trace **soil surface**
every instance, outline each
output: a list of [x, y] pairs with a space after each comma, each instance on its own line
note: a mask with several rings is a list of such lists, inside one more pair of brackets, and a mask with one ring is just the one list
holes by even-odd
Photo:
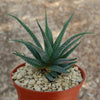
[[64, 42], [68, 37], [73, 35], [77, 33], [83, 32], [87, 29], [95, 34], [91, 35], [85, 35], [79, 47], [72, 53], [71, 57], [76, 57], [78, 58], [78, 62], [77, 64], [85, 70], [87, 78], [82, 87], [80, 91], [79, 98], [78, 100], [100, 100], [100, 42], [100, 32], [100, 0], [1, 0], [0, 3], [0, 100], [15, 100], [17, 99], [17, 95], [14, 87], [11, 81], [10, 80], [10, 71], [15, 67], [20, 64], [25, 62], [11, 53], [15, 51], [16, 50], [27, 55], [30, 55], [30, 52], [26, 49], [24, 45], [14, 42], [9, 41], [9, 39], [22, 39], [30, 41], [33, 41], [21, 25], [14, 19], [8, 16], [7, 13], [9, 13], [15, 15], [20, 18], [23, 22], [29, 26], [36, 36], [38, 36], [39, 40], [43, 43], [43, 41], [41, 37], [40, 31], [36, 23], [36, 18], [38, 18], [43, 28], [44, 28], [44, 16], [45, 8], [47, 9], [48, 15], [48, 21], [51, 31], [52, 29], [54, 39], [55, 39], [62, 28], [63, 25], [66, 20], [70, 17], [72, 13], [76, 13], [75, 14], [67, 29], [63, 39]]
[[71, 88], [75, 87], [81, 83], [83, 79], [80, 71], [78, 68], [79, 67], [70, 68], [68, 71], [71, 73], [62, 73], [62, 74], [57, 76], [54, 81], [54, 82], [47, 81], [49, 80], [44, 76], [46, 75], [42, 74], [40, 70], [38, 70], [34, 67], [28, 64], [25, 64], [24, 68], [23, 66], [17, 69], [18, 70], [14, 73], [12, 73], [12, 78], [16, 84], [20, 86], [31, 90], [40, 91], [48, 92], [61, 91], [67, 90]]

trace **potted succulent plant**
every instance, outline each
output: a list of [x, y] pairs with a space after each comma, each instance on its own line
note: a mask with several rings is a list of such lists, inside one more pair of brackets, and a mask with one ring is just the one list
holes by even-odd
[[41, 27], [38, 21], [39, 20], [36, 20], [42, 34], [44, 42], [44, 49], [41, 45], [39, 41], [35, 35], [20, 19], [13, 15], [9, 15], [11, 16], [17, 20], [26, 30], [32, 38], [34, 42], [34, 43], [29, 42], [22, 40], [11, 40], [14, 41], [19, 42], [24, 44], [27, 47], [34, 57], [30, 57], [25, 55], [26, 54], [21, 54], [18, 52], [17, 51], [13, 53], [21, 58], [26, 62], [20, 65], [19, 65], [11, 71], [10, 76], [11, 79], [17, 91], [18, 95], [18, 100], [77, 100], [79, 92], [80, 89], [86, 77], [84, 72], [81, 68], [76, 65], [75, 65], [77, 58], [69, 58], [69, 55], [79, 46], [80, 42], [77, 42], [86, 34], [92, 33], [90, 32], [84, 31], [86, 32], [76, 34], [71, 37], [63, 43], [61, 44], [62, 39], [66, 29], [69, 23], [73, 16], [73, 13], [72, 15], [64, 25], [60, 33], [55, 41], [53, 41], [52, 33], [48, 26], [47, 19], [47, 15], [45, 11], [45, 33], [44, 31]]

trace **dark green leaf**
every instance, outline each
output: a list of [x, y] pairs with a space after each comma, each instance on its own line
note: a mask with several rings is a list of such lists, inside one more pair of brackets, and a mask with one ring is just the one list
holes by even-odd
[[52, 33], [48, 26], [47, 19], [47, 14], [45, 10], [45, 32], [48, 39], [52, 47], [53, 45], [53, 40]]
[[69, 66], [71, 66], [77, 62], [78, 61], [73, 61], [75, 62], [68, 62], [61, 64], [62, 67], [67, 68]]
[[80, 42], [75, 45], [75, 46], [62, 56], [61, 57], [67, 58], [79, 45], [81, 42]]
[[39, 54], [32, 45], [31, 43], [21, 40], [11, 40], [14, 41], [21, 42], [22, 43], [27, 47], [34, 57], [40, 60], [41, 60], [41, 58]]
[[[28, 46], [28, 49], [31, 50], [32, 53], [34, 49], [37, 53], [38, 53], [41, 58], [42, 61], [47, 62], [49, 59], [45, 52], [39, 47], [34, 45], [34, 44], [20, 40], [12, 40], [15, 41], [23, 43], [27, 46]], [[29, 48], [30, 45], [31, 48]]]
[[61, 49], [61, 54], [60, 55], [64, 54], [72, 45], [73, 47], [73, 43], [74, 44], [78, 41], [84, 36], [82, 34], [80, 37], [76, 39], [66, 46], [65, 45], [65, 49], [64, 46], [62, 50]]
[[48, 73], [45, 74], [45, 75], [48, 80], [52, 82], [53, 80], [54, 82], [54, 78]]
[[32, 38], [38, 47], [39, 46], [41, 49], [42, 47], [40, 43], [36, 37], [30, 29], [18, 18], [16, 16], [8, 14], [10, 16], [16, 19], [26, 30]]
[[15, 54], [17, 56], [18, 56], [28, 63], [34, 67], [39, 68], [43, 67], [44, 66], [43, 63], [42, 64], [39, 60], [25, 56], [26, 55], [21, 55], [20, 53], [16, 52], [12, 53]]
[[64, 47], [74, 39], [79, 36], [87, 34], [90, 34], [92, 32], [82, 32], [84, 33], [79, 33], [75, 35], [74, 35], [64, 42], [60, 47], [61, 50], [63, 47]]
[[[86, 34], [90, 34], [92, 32], [82, 32], [84, 33], [79, 33], [71, 37], [62, 44], [54, 53], [52, 58], [56, 58], [60, 55], [60, 51], [61, 53], [63, 49], [74, 39], [80, 36], [80, 37]], [[78, 39], [74, 40], [77, 41], [77, 40]], [[79, 39], [80, 39], [80, 38], [79, 37]]]
[[49, 67], [48, 68], [52, 71], [53, 71], [61, 73], [67, 73], [69, 72], [65, 71], [65, 69], [57, 65], [53, 65]]
[[53, 49], [46, 35], [40, 25], [37, 19], [37, 23], [41, 31], [44, 41], [45, 49], [49, 57], [52, 55]]
[[69, 19], [65, 24], [62, 30], [58, 36], [55, 42], [53, 47], [54, 51], [58, 48], [61, 42], [66, 29], [74, 14], [72, 14], [72, 15]]
[[72, 61], [78, 59], [76, 58], [68, 59], [64, 58], [60, 58], [58, 59], [52, 63], [55, 64], [60, 64], [64, 63], [68, 61]]
[[56, 78], [58, 75], [56, 72], [52, 71], [50, 73], [52, 77]]
[[72, 65], [69, 65], [65, 68], [63, 69], [68, 70], [73, 67], [73, 63]]

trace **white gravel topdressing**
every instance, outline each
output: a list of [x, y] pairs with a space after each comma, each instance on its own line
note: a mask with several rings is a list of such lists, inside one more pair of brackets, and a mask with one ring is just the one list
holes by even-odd
[[54, 82], [49, 82], [45, 77], [45, 76], [40, 73], [40, 71], [32, 67], [31, 65], [27, 64], [23, 67], [18, 68], [16, 72], [14, 74], [13, 72], [12, 78], [15, 82], [17, 84], [22, 87], [33, 90], [40, 91], [49, 91], [47, 92], [54, 91], [60, 91], [64, 90], [69, 89], [76, 86], [83, 80], [81, 74], [79, 69], [78, 71], [78, 67], [74, 67], [69, 70], [71, 72], [67, 74], [62, 74], [57, 77]]

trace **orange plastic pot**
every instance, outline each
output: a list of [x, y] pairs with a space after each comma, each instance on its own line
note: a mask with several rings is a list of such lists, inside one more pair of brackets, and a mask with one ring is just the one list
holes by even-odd
[[12, 78], [12, 73], [16, 72], [16, 70], [20, 67], [26, 66], [25, 65], [25, 63], [22, 64], [13, 69], [10, 74], [10, 77], [17, 91], [18, 96], [18, 100], [77, 100], [78, 99], [79, 91], [86, 77], [85, 73], [80, 67], [76, 65], [74, 65], [78, 67], [81, 72], [83, 79], [83, 81], [78, 85], [77, 86], [67, 90], [62, 91], [50, 92], [44, 92], [31, 90], [21, 87], [14, 82]]

